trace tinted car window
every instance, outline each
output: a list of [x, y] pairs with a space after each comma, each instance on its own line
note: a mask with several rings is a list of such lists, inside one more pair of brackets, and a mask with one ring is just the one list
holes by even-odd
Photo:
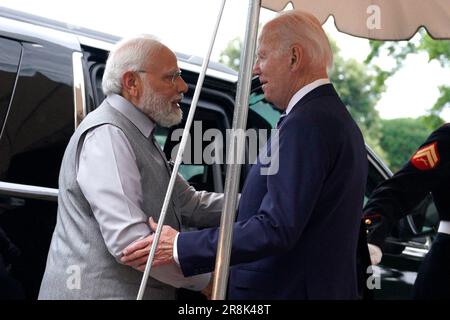
[[250, 95], [249, 100], [249, 109], [253, 111], [269, 123], [272, 128], [275, 128], [278, 120], [281, 114], [278, 110], [274, 108], [271, 104], [264, 99], [264, 94], [255, 92]]
[[0, 181], [28, 184], [56, 188], [58, 172], [64, 149], [74, 129], [74, 108], [72, 82], [72, 59], [71, 52], [66, 49], [36, 44], [24, 43], [18, 79], [11, 105], [0, 141]]
[[[224, 148], [215, 150], [219, 153], [217, 165], [206, 161], [203, 156], [205, 149], [213, 143], [213, 141], [203, 141], [202, 136], [210, 129], [217, 129], [220, 133], [222, 137], [226, 137], [227, 122], [224, 117], [224, 113], [220, 112], [212, 107], [208, 108], [199, 107], [196, 112], [190, 133], [190, 138], [186, 146], [182, 164], [180, 165], [179, 172], [186, 180], [198, 190], [215, 191], [222, 191], [225, 172], [224, 171], [223, 160], [226, 157]], [[177, 126], [167, 129], [158, 127], [155, 133], [155, 137], [162, 147], [168, 159], [175, 160], [177, 150], [181, 141], [181, 136], [189, 110], [189, 106], [184, 103], [181, 106], [183, 113], [183, 122]], [[220, 172], [217, 176], [213, 174], [214, 169]]]
[[20, 60], [21, 50], [21, 46], [18, 42], [2, 38], [0, 38], [0, 109], [0, 132], [4, 122], [10, 102], [13, 90], [17, 72]]

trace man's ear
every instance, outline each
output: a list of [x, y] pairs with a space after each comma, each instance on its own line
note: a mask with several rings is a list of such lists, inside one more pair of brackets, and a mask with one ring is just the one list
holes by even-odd
[[290, 66], [292, 71], [296, 71], [300, 69], [303, 63], [303, 49], [300, 45], [296, 44], [295, 44], [291, 46], [290, 51]]
[[123, 90], [125, 91], [132, 97], [138, 98], [138, 97], [140, 90], [139, 91], [141, 84], [139, 78], [140, 77], [137, 77], [135, 72], [130, 71], [126, 71], [122, 77], [123, 86]]

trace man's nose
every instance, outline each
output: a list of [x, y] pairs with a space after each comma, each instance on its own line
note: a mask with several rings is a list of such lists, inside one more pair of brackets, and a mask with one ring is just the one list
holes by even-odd
[[188, 86], [182, 77], [180, 76], [178, 81], [177, 82], [177, 88], [178, 92], [186, 93], [188, 90]]
[[260, 68], [258, 60], [257, 60], [254, 65], [253, 67], [252, 74], [253, 72], [253, 76], [260, 75]]

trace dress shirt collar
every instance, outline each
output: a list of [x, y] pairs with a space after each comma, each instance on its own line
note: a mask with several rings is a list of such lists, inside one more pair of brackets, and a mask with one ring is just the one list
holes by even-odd
[[155, 126], [154, 122], [147, 116], [130, 102], [121, 96], [117, 94], [112, 94], [107, 96], [107, 102], [115, 109], [121, 113], [136, 126], [143, 135], [147, 138], [149, 138]]
[[308, 84], [303, 87], [293, 95], [291, 99], [285, 112], [286, 115], [290, 114], [289, 113], [298, 102], [307, 94], [316, 88], [323, 85], [331, 83], [330, 82], [330, 80], [326, 78], [322, 78], [314, 81], [313, 82]]

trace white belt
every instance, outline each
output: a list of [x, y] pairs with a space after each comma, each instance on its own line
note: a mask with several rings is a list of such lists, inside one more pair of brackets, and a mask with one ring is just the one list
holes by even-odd
[[450, 221], [441, 221], [439, 225], [438, 232], [441, 233], [450, 234]]

